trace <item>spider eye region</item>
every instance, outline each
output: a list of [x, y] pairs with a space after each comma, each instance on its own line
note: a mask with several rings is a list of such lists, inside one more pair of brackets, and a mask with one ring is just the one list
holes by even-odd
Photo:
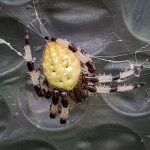
[[56, 42], [48, 42], [48, 43], [43, 53], [42, 62], [43, 73], [44, 75], [47, 79], [50, 84], [56, 87], [66, 90], [72, 90], [76, 85], [79, 81], [80, 77], [81, 69], [80, 63], [78, 59], [75, 54], [71, 51], [70, 51], [68, 47]]

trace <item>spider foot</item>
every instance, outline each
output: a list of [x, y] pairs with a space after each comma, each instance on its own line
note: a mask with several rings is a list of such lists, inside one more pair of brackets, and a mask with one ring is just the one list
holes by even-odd
[[51, 113], [49, 115], [50, 118], [55, 119], [56, 115]]
[[60, 123], [62, 124], [66, 124], [66, 119], [64, 119], [60, 118]]
[[62, 110], [59, 116], [60, 118], [60, 122], [61, 124], [65, 124], [68, 117], [68, 108], [66, 108], [62, 107]]
[[49, 99], [52, 95], [53, 94], [49, 91], [45, 94], [45, 98]]

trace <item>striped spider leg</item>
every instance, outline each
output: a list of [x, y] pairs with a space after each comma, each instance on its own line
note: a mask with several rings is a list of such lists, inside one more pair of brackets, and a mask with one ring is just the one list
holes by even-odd
[[68, 117], [68, 106], [67, 93], [66, 91], [62, 91], [58, 89], [54, 89], [53, 92], [52, 101], [50, 107], [50, 118], [54, 119], [58, 113], [58, 103], [60, 98], [61, 100], [61, 105], [62, 105], [59, 116], [60, 118], [60, 122], [61, 124], [65, 124]]
[[28, 68], [28, 72], [31, 78], [34, 88], [36, 92], [39, 97], [44, 97], [49, 98], [51, 95], [51, 91], [49, 91], [49, 88], [46, 80], [43, 81], [43, 83], [40, 79], [40, 69], [35, 69], [34, 62], [33, 60], [31, 51], [29, 43], [29, 37], [28, 30], [26, 30], [25, 33], [25, 47], [24, 45], [25, 54], [24, 59], [25, 57], [27, 68]]
[[121, 74], [115, 75], [110, 75], [112, 74], [106, 75], [99, 75], [98, 78], [100, 84], [101, 85], [97, 86], [97, 93], [106, 93], [119, 92], [123, 92], [132, 90], [140, 87], [146, 84], [144, 83], [139, 83], [132, 85], [127, 85], [119, 86], [121, 85], [115, 86], [106, 86], [102, 85], [103, 83], [114, 82], [114, 81], [117, 82], [120, 80], [128, 79], [130, 77], [134, 75], [142, 70], [143, 66], [139, 66], [137, 67], [131, 68], [125, 71], [120, 73]]

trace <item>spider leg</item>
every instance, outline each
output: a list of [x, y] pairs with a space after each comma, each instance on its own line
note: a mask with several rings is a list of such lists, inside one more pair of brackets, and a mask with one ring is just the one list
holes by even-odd
[[[31, 51], [29, 43], [29, 37], [28, 30], [26, 30], [25, 33], [25, 47], [24, 45], [25, 54], [24, 59], [25, 57], [27, 67], [29, 72], [28, 72], [30, 76], [34, 86], [34, 88], [36, 92], [39, 97], [45, 96], [45, 97], [49, 98], [50, 96], [51, 95], [49, 90], [46, 89], [48, 89], [48, 85], [44, 83], [46, 82], [45, 81], [42, 83], [41, 84], [39, 77], [40, 79], [40, 71], [39, 69], [35, 69], [34, 62], [33, 60]], [[43, 85], [43, 89], [42, 87]]]
[[105, 86], [99, 85], [101, 86], [96, 86], [97, 92], [98, 93], [106, 93], [119, 92], [123, 92], [132, 90], [140, 87], [145, 85], [145, 83], [140, 83], [132, 85], [117, 86]]
[[61, 124], [65, 124], [68, 117], [68, 103], [67, 96], [67, 92], [63, 91], [64, 92], [61, 92], [60, 96], [61, 94], [61, 99], [62, 109], [60, 115], [60, 122]]
[[42, 81], [41, 89], [42, 89], [44, 93], [44, 97], [48, 99], [52, 96], [52, 93], [47, 80], [45, 78], [43, 82]]
[[137, 67], [132, 68], [134, 69], [129, 69], [126, 71], [119, 73], [121, 74], [115, 75], [110, 75], [112, 74], [106, 75], [100, 75], [99, 74], [98, 79], [100, 83], [104, 83], [116, 81], [123, 80], [126, 78], [128, 78], [134, 75], [142, 70], [143, 66], [139, 66]]
[[88, 95], [88, 91], [84, 90], [85, 89], [82, 90], [80, 85], [78, 85], [78, 86], [73, 89], [73, 90], [69, 92], [69, 96], [75, 103], [79, 103], [85, 101], [87, 99]]
[[97, 89], [95, 85], [96, 84], [94, 84], [90, 82], [85, 82], [87, 83], [82, 83], [82, 89], [85, 90], [86, 90], [93, 93], [97, 91]]
[[88, 90], [86, 91], [92, 92], [92, 93], [97, 91], [95, 84], [99, 81], [97, 77], [93, 75], [94, 76], [83, 74], [82, 77], [83, 75], [82, 79], [82, 83], [81, 86], [83, 90]]
[[50, 115], [49, 113], [50, 118], [54, 119], [55, 118], [58, 111], [58, 104], [57, 106], [59, 99], [59, 90], [55, 89], [53, 91], [52, 97], [52, 101], [50, 105]]
[[83, 81], [86, 82], [90, 82], [95, 83], [99, 82], [99, 80], [97, 76], [84, 75], [83, 77]]

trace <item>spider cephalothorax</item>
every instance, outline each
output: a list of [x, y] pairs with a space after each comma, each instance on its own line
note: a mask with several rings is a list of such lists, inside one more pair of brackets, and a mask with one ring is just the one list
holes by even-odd
[[[84, 53], [82, 49], [76, 47], [68, 42], [68, 41], [56, 38], [50, 38], [46, 37], [47, 43], [43, 52], [40, 69], [35, 69], [33, 60], [29, 44], [29, 38], [28, 31], [26, 31], [25, 40], [25, 57], [24, 57], [27, 62], [27, 66], [36, 92], [39, 97], [51, 98], [50, 111], [50, 115], [49, 113], [50, 118], [55, 118], [57, 114], [60, 118], [60, 123], [65, 124], [68, 117], [68, 98], [72, 99], [76, 103], [83, 102], [87, 98], [90, 93], [104, 93], [119, 92], [128, 91], [141, 86], [145, 84], [141, 83], [134, 85], [122, 86], [118, 86], [112, 87], [103, 85], [103, 83], [111, 82], [130, 77], [141, 70], [142, 66], [132, 68], [115, 76], [111, 75], [95, 75], [94, 73], [96, 70], [94, 63], [88, 55]], [[40, 77], [41, 73], [45, 78], [45, 79], [41, 81]], [[61, 107], [58, 106], [60, 100], [61, 104]]]

